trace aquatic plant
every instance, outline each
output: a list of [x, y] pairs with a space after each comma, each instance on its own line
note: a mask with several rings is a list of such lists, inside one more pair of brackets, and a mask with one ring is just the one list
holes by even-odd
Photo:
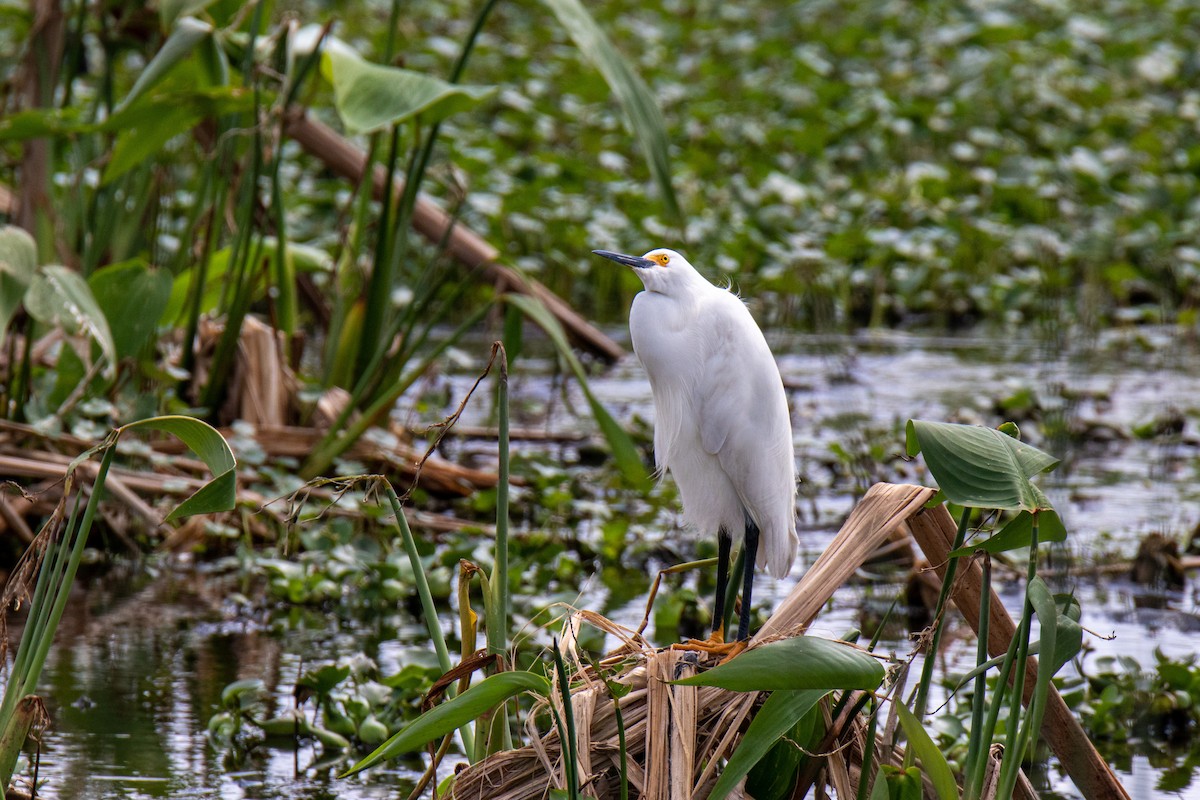
[[[232, 509], [235, 503], [235, 460], [222, 435], [202, 421], [186, 417], [166, 416], [142, 420], [115, 429], [102, 443], [73, 460], [66, 472], [66, 487], [57, 508], [26, 552], [20, 565], [5, 585], [2, 605], [5, 617], [12, 610], [28, 603], [28, 615], [0, 706], [0, 786], [9, 786], [20, 753], [31, 730], [45, 714], [39, 697], [33, 694], [63, 614], [104, 490], [120, 437], [129, 431], [159, 431], [178, 437], [208, 466], [214, 477], [166, 515], [168, 520]], [[88, 486], [75, 487], [77, 472], [96, 455], [101, 458]]]

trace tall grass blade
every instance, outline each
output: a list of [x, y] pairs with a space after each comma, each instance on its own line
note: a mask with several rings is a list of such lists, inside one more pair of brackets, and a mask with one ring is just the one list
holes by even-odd
[[489, 652], [501, 656], [507, 649], [508, 626], [510, 602], [508, 537], [509, 531], [509, 404], [507, 355], [501, 342], [494, 342], [492, 351], [499, 360], [498, 397], [499, 428], [498, 455], [498, 475], [496, 505], [496, 531], [494, 557], [494, 571], [491, 577], [492, 601], [492, 616], [489, 622], [487, 634]]
[[577, 735], [576, 733], [569, 681], [564, 662], [557, 637], [554, 637], [551, 649], [561, 697], [563, 725], [562, 736], [563, 756], [566, 769], [568, 797], [572, 800], [578, 800], [579, 794]]
[[630, 65], [629, 60], [617, 50], [580, 0], [544, 0], [582, 53], [602, 75], [623, 109], [629, 129], [638, 140], [662, 199], [668, 221], [682, 228], [683, 218], [672, 183], [668, 135], [661, 111], [651, 91]]

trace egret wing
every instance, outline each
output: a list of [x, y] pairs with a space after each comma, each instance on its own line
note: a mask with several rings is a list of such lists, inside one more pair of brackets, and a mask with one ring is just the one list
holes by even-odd
[[735, 295], [725, 293], [728, 299], [713, 315], [706, 336], [706, 357], [695, 384], [694, 405], [698, 413], [702, 447], [711, 455], [718, 455], [725, 447], [732, 430], [755, 414], [755, 396], [758, 390], [754, 372], [761, 358], [759, 350], [765, 348], [763, 337], [746, 308]]

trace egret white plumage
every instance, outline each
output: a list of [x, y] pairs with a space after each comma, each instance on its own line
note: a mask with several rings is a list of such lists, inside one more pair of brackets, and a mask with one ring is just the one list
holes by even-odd
[[778, 578], [788, 575], [796, 556], [795, 508], [796, 484], [793, 441], [786, 395], [779, 370], [762, 333], [741, 299], [731, 291], [711, 284], [679, 252], [658, 248], [638, 257], [596, 249], [593, 253], [633, 268], [646, 289], [635, 297], [629, 314], [633, 348], [648, 374], [655, 408], [654, 445], [657, 470], [671, 473], [681, 493], [685, 520], [696, 529], [718, 532], [718, 577], [712, 641], [724, 642], [723, 613], [732, 537], [741, 531], [746, 557], [737, 641], [747, 640], [755, 564]]

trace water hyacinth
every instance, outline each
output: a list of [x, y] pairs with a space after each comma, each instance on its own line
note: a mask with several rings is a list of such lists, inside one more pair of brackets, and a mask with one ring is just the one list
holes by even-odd
[[[1200, 246], [1192, 205], [1198, 196], [1191, 139], [1200, 129], [1200, 94], [1188, 86], [1187, 55], [1200, 45], [1194, 9], [1108, 0], [1100, 4], [1021, 4], [813, 3], [783, 7], [758, 1], [704, 16], [663, 3], [627, 10], [600, 7], [593, 11], [654, 89], [671, 129], [676, 184], [687, 220], [682, 232], [665, 219], [643, 163], [606, 89], [535, 7], [504, 10], [511, 35], [482, 40], [472, 68], [506, 86], [500, 105], [452, 120], [446, 148], [472, 164], [470, 192], [493, 196], [489, 202], [469, 201], [464, 217], [524, 264], [540, 260], [566, 272], [546, 280], [576, 301], [603, 309], [620, 308], [626, 297], [596, 298], [595, 289], [623, 294], [636, 290], [626, 282], [582, 282], [585, 249], [597, 241], [675, 242], [697, 261], [734, 273], [746, 293], [816, 291], [852, 305], [844, 319], [856, 319], [882, 296], [900, 297], [908, 311], [949, 322], [965, 309], [972, 317], [1019, 321], [1045, 312], [1038, 285], [1089, 286], [1088, 294], [1115, 308], [1129, 296], [1130, 280], [1152, 291], [1169, 309], [1183, 302], [1172, 248]], [[467, 5], [453, 2], [456, 13], [415, 7], [411, 46], [423, 64], [450, 60], [428, 38], [428, 30], [452, 39]], [[892, 229], [922, 243], [913, 253], [876, 245], [878, 233]], [[790, 304], [793, 321], [812, 323], [803, 305]], [[1057, 313], [1070, 312], [1077, 298], [1064, 291]], [[560, 169], [531, 168], [529, 152]], [[529, 220], [540, 220], [555, 236], [543, 238]], [[513, 214], [521, 215], [520, 235], [512, 238]], [[915, 258], [925, 262], [919, 274], [908, 268]], [[1013, 281], [1029, 290], [1013, 294]]]

